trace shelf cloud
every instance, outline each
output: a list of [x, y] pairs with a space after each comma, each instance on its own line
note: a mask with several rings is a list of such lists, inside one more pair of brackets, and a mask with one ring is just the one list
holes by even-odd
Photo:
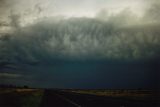
[[[126, 61], [159, 59], [160, 55], [160, 12], [160, 2], [155, 0], [144, 3], [144, 0], [135, 0], [134, 2], [132, 0], [122, 0], [122, 4], [115, 0], [111, 1], [112, 0], [82, 0], [82, 2], [71, 0], [63, 0], [63, 2], [58, 0], [53, 1], [49, 0], [46, 1], [42, 0], [29, 0], [26, 6], [26, 1], [22, 0], [0, 0], [0, 62], [1, 70], [12, 68], [13, 69], [12, 65], [21, 65], [25, 64], [28, 66], [36, 66], [39, 64], [43, 63], [43, 64], [61, 60], [72, 60], [76, 61], [87, 60], [124, 60]], [[0, 76], [12, 76], [16, 77], [16, 75], [9, 74], [0, 74]], [[76, 6], [77, 2], [80, 3], [80, 6]], [[130, 2], [133, 2], [133, 6], [130, 5]], [[140, 13], [136, 12], [138, 8]], [[116, 5], [117, 2], [119, 6]], [[142, 8], [140, 8], [141, 4]]]

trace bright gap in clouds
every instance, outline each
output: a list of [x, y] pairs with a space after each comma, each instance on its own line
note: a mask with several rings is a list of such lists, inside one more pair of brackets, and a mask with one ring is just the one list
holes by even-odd
[[[92, 18], [96, 16], [99, 11], [104, 10], [110, 15], [116, 14], [123, 10], [123, 9], [127, 9], [130, 10], [137, 15], [142, 16], [144, 8], [145, 8], [145, 4], [144, 0], [28, 0], [30, 1], [22, 0], [14, 0], [12, 1], [6, 0], [4, 6], [1, 6], [0, 13], [2, 13], [1, 17], [2, 15], [2, 18], [4, 13], [6, 17], [7, 16], [10, 16], [10, 14], [18, 14], [21, 21], [21, 25], [23, 26], [29, 23], [33, 23], [36, 20], [40, 18], [51, 17], [56, 16], [60, 16], [64, 18], [77, 17], [88, 17]], [[6, 7], [5, 5], [6, 3]]]
[[60, 15], [70, 17], [94, 17], [96, 13], [102, 9], [106, 9], [106, 11], [110, 12], [112, 15], [112, 13], [116, 13], [121, 11], [126, 8], [129, 8], [134, 12], [138, 14], [142, 14], [143, 8], [144, 8], [144, 4], [143, 0], [118, 0], [120, 1], [114, 0], [83, 0], [79, 1], [71, 0], [65, 0], [61, 1], [49, 1], [52, 3], [48, 5], [48, 10], [52, 10], [55, 11], [50, 14], [51, 15]]

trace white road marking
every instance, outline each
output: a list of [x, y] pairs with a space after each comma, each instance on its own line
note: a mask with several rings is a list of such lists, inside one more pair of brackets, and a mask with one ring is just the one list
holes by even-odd
[[61, 98], [74, 105], [77, 107], [82, 107], [82, 106], [78, 104], [67, 98], [61, 95], [57, 94], [56, 95]]

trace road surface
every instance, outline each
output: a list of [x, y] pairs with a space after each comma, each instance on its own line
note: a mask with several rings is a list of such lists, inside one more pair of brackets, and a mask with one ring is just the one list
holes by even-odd
[[141, 101], [131, 100], [116, 98], [107, 97], [91, 95], [81, 94], [74, 93], [68, 92], [59, 91], [49, 90], [45, 90], [44, 95], [41, 102], [40, 107], [160, 107], [160, 106], [156, 105], [156, 103], [152, 102]]

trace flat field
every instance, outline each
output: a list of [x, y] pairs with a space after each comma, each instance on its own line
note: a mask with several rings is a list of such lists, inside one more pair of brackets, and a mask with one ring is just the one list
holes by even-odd
[[43, 90], [39, 89], [30, 89], [14, 88], [0, 88], [0, 107], [39, 107], [40, 102], [43, 94]]
[[149, 90], [111, 90], [101, 89], [97, 90], [89, 89], [91, 90], [79, 89], [43, 89], [15, 88], [0, 88], [0, 107], [108, 107], [156, 107], [160, 107], [160, 97], [158, 92]]

